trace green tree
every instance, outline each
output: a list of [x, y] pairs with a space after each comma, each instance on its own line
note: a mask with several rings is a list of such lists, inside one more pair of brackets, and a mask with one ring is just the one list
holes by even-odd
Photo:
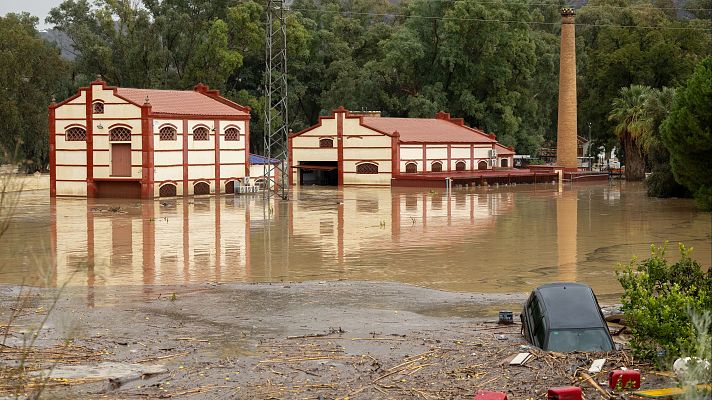
[[208, 30], [200, 37], [200, 42], [196, 48], [195, 55], [191, 58], [187, 68], [186, 80], [189, 82], [203, 82], [213, 87], [224, 89], [228, 77], [238, 68], [242, 65], [243, 59], [242, 55], [238, 51], [230, 49], [228, 42], [228, 26], [224, 21], [217, 19], [210, 24]]
[[661, 125], [671, 111], [676, 90], [672, 88], [664, 87], [659, 90], [653, 89], [646, 105], [646, 113], [649, 120], [650, 130], [642, 144], [652, 173], [645, 181], [647, 187], [648, 195], [654, 197], [690, 197], [689, 191], [675, 180], [670, 164], [670, 155], [662, 141]]
[[620, 89], [620, 96], [613, 100], [612, 109], [608, 118], [615, 123], [614, 132], [623, 144], [626, 158], [625, 173], [626, 180], [642, 180], [645, 175], [645, 159], [643, 151], [644, 143], [650, 140], [651, 130], [650, 117], [648, 113], [648, 103], [653, 93], [650, 87], [638, 85], [633, 85]]
[[691, 19], [681, 17], [660, 8], [657, 2], [634, 0], [591, 0], [577, 12], [578, 67], [579, 131], [584, 131], [590, 121], [595, 141], [610, 148], [619, 144], [613, 128], [614, 123], [608, 117], [613, 99], [617, 97], [621, 88], [636, 84], [658, 88], [678, 86], [687, 79], [701, 59], [712, 53], [712, 38], [707, 30], [711, 27], [709, 19]]
[[685, 86], [679, 89], [675, 97], [672, 110], [662, 126], [662, 139], [670, 154], [670, 161], [673, 173], [677, 181], [688, 188], [692, 192], [701, 208], [712, 211], [712, 155], [712, 106], [712, 57], [708, 57], [699, 64]]
[[[27, 172], [46, 170], [48, 163], [48, 142], [47, 107], [53, 94], [66, 92], [63, 86], [67, 81], [67, 64], [59, 55], [59, 51], [41, 38], [35, 28], [38, 19], [27, 14], [9, 14], [0, 18], [0, 102], [0, 146], [5, 146], [7, 151], [12, 153], [17, 146], [19, 153], [18, 158], [27, 160], [26, 166]], [[0, 152], [0, 164], [9, 160], [2, 160], [2, 152]]]

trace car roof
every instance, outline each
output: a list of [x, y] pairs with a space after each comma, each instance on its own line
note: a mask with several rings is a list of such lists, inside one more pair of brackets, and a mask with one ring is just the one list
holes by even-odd
[[595, 328], [599, 328], [603, 327], [603, 323], [598, 304], [590, 287], [584, 284], [563, 282], [543, 285], [535, 289], [542, 303], [549, 329]]

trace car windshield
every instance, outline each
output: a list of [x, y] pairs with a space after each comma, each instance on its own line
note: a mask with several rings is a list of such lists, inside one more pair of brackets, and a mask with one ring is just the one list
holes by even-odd
[[612, 346], [608, 337], [603, 329], [571, 329], [567, 330], [551, 330], [546, 350], [551, 351], [563, 352], [580, 351], [588, 351], [595, 352], [599, 351], [606, 352], [612, 350]]

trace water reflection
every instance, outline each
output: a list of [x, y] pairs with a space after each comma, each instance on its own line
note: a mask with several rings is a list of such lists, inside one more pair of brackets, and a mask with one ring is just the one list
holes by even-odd
[[[266, 201], [260, 196], [214, 197], [138, 202], [67, 199], [49, 200], [44, 192], [23, 193], [23, 203], [28, 205], [18, 213], [0, 248], [0, 282], [58, 286], [65, 282], [90, 288], [98, 286], [339, 279], [397, 281], [457, 291], [490, 292], [523, 292], [541, 283], [556, 280], [575, 280], [589, 283], [604, 295], [619, 291], [612, 272], [617, 262], [629, 260], [634, 254], [645, 258], [650, 243], [682, 241], [697, 248], [695, 255], [705, 265], [710, 265], [710, 215], [697, 213], [689, 200], [648, 200], [641, 185], [594, 185], [572, 186], [560, 193], [550, 185], [483, 188], [455, 191], [449, 199], [440, 192], [370, 188], [350, 188], [342, 190], [306, 189], [296, 193], [291, 201]], [[93, 303], [92, 290], [86, 296]]]

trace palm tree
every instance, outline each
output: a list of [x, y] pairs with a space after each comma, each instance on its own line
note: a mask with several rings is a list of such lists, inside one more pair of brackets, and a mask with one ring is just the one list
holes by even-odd
[[662, 138], [660, 130], [663, 121], [669, 114], [671, 110], [675, 93], [675, 88], [665, 87], [661, 89], [652, 89], [646, 105], [646, 115], [650, 125], [650, 129], [641, 139], [641, 144], [644, 153], [648, 158], [654, 153], [664, 153], [666, 158], [667, 151], [662, 142]]
[[645, 157], [643, 151], [643, 147], [650, 138], [653, 133], [652, 119], [650, 113], [649, 102], [655, 91], [649, 87], [640, 85], [633, 85], [621, 88], [619, 96], [613, 100], [612, 109], [607, 118], [616, 123], [614, 131], [621, 141], [625, 152], [626, 159], [625, 176], [627, 180], [642, 180], [645, 176]]

